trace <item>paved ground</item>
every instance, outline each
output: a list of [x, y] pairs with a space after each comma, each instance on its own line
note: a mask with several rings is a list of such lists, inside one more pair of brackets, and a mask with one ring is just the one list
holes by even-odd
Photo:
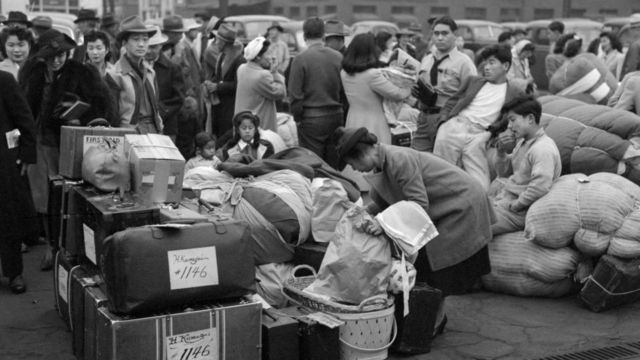
[[[553, 300], [547, 299], [520, 298], [481, 292], [467, 296], [450, 298], [447, 305], [449, 322], [445, 334], [435, 340], [431, 354], [406, 358], [411, 360], [470, 359], [534, 359], [550, 355], [636, 342], [640, 343], [640, 303], [598, 314], [583, 309], [574, 297]], [[71, 335], [66, 329], [54, 309], [52, 272], [39, 272], [38, 263], [46, 247], [38, 245], [25, 255], [25, 275], [29, 288], [26, 294], [14, 295], [9, 292], [5, 278], [0, 283], [0, 360], [35, 359], [72, 360], [71, 347]], [[640, 359], [640, 355], [631, 358]]]

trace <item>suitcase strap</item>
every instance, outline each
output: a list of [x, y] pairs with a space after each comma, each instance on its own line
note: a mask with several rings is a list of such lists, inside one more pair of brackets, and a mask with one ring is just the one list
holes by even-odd
[[625, 292], [617, 293], [612, 292], [599, 283], [591, 274], [590, 276], [588, 276], [586, 280], [592, 282], [596, 285], [603, 291], [609, 295], [612, 296], [623, 296], [632, 294], [640, 292], [640, 289], [638, 289], [630, 291]]

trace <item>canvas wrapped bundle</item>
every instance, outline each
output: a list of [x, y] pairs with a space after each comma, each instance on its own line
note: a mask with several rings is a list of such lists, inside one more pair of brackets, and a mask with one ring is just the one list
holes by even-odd
[[200, 198], [227, 213], [231, 214], [233, 218], [248, 222], [251, 228], [252, 248], [255, 260], [257, 265], [290, 261], [293, 257], [294, 247], [303, 243], [311, 234], [311, 211], [312, 207], [310, 181], [301, 175], [291, 170], [280, 170], [253, 178], [235, 178], [227, 174], [206, 168], [196, 168], [189, 172], [185, 182], [189, 187], [200, 190]]
[[589, 53], [581, 53], [567, 60], [563, 64], [554, 74], [549, 81], [549, 89], [551, 93], [569, 97], [579, 98], [594, 103], [605, 103], [616, 89], [618, 84], [616, 79], [608, 70], [605, 64], [593, 54]]
[[576, 271], [581, 255], [576, 251], [568, 247], [556, 249], [551, 249], [540, 246], [526, 239], [523, 232], [515, 232], [495, 237], [489, 244], [489, 252], [491, 264], [491, 273], [482, 277], [483, 286], [492, 291], [522, 296], [558, 297], [566, 295], [574, 289], [573, 275]]
[[588, 256], [599, 256], [608, 253], [625, 258], [632, 258], [640, 255], [640, 187], [618, 175], [606, 173], [599, 173], [588, 176], [581, 174], [565, 175], [556, 181], [548, 194], [534, 203], [528, 211], [525, 223], [525, 236], [539, 245], [555, 249], [566, 247], [573, 243], [579, 251]]

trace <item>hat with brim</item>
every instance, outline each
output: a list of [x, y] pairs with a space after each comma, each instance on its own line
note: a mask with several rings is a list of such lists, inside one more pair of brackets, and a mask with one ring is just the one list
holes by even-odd
[[201, 29], [203, 25], [198, 23], [193, 19], [185, 19], [184, 22], [184, 26], [185, 32], [186, 32], [197, 29]]
[[115, 16], [111, 14], [107, 14], [103, 16], [101, 20], [101, 27], [105, 28], [110, 27], [117, 24], [116, 19], [115, 21]]
[[41, 34], [38, 41], [39, 47], [39, 51], [33, 56], [41, 58], [50, 58], [59, 54], [75, 48], [77, 44], [71, 37], [54, 29], [49, 29]]
[[228, 43], [234, 43], [236, 39], [237, 35], [236, 31], [230, 24], [226, 23], [222, 23], [218, 29], [216, 33], [216, 39], [224, 41]]
[[74, 22], [76, 24], [82, 21], [94, 21], [99, 22], [100, 20], [97, 16], [95, 11], [94, 10], [86, 9], [80, 9], [78, 13], [77, 18]]
[[369, 132], [365, 127], [355, 128], [338, 127], [333, 134], [333, 139], [338, 157], [338, 166], [337, 170], [343, 170], [346, 166], [345, 158], [358, 143], [363, 142], [372, 145], [377, 143], [377, 137]]
[[165, 32], [185, 32], [188, 30], [184, 27], [183, 18], [178, 15], [173, 15], [164, 18], [162, 22], [162, 30]]
[[329, 20], [325, 22], [325, 38], [335, 36], [339, 36], [344, 37], [349, 35], [350, 33], [349, 29], [342, 21], [338, 20]]
[[400, 29], [396, 34], [395, 33], [396, 37], [407, 36], [411, 36], [415, 35], [415, 32], [405, 28], [402, 29]]
[[125, 36], [129, 34], [146, 34], [151, 38], [157, 31], [153, 28], [149, 28], [144, 24], [139, 16], [131, 16], [121, 21], [120, 26], [120, 30], [116, 37], [117, 41], [122, 41]]
[[284, 32], [284, 30], [282, 26], [277, 22], [274, 21], [267, 29], [266, 31], [268, 32], [272, 29], [277, 29], [280, 33]]
[[23, 13], [18, 11], [10, 11], [7, 19], [3, 21], [2, 20], [2, 24], [7, 25], [10, 23], [20, 23], [24, 24], [29, 27], [31, 27], [33, 23], [29, 21], [26, 14]]
[[167, 35], [163, 34], [160, 30], [159, 26], [150, 26], [147, 28], [154, 30], [155, 30], [155, 34], [149, 38], [149, 46], [161, 45], [167, 42], [169, 38], [168, 37]]
[[34, 28], [43, 29], [51, 29], [53, 24], [52, 23], [52, 18], [48, 16], [38, 16], [32, 19], [32, 25]]

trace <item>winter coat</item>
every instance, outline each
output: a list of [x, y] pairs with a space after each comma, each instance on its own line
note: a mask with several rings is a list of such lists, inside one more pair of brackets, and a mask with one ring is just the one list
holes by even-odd
[[153, 68], [156, 74], [158, 89], [160, 115], [163, 120], [164, 128], [164, 134], [169, 135], [175, 135], [179, 134], [178, 123], [179, 112], [183, 104], [185, 96], [185, 85], [182, 70], [168, 59], [162, 52], [159, 57], [154, 63]]
[[286, 92], [284, 77], [278, 73], [272, 73], [253, 61], [239, 66], [237, 75], [238, 83], [235, 102], [235, 113], [248, 110], [260, 118], [260, 128], [271, 130], [277, 133], [278, 127], [277, 120], [276, 101], [284, 99]]
[[83, 64], [70, 59], [65, 64], [54, 79], [49, 92], [44, 92], [48, 70], [45, 62], [38, 58], [32, 58], [25, 65], [20, 74], [20, 83], [32, 113], [36, 121], [37, 132], [42, 139], [42, 143], [48, 146], [59, 147], [60, 135], [60, 127], [65, 124], [64, 120], [54, 117], [53, 111], [58, 103], [67, 100], [65, 92], [75, 94], [81, 101], [92, 105], [79, 119], [82, 125], [86, 125], [90, 121], [97, 118], [104, 118], [113, 125], [117, 125], [116, 107], [106, 85], [95, 67]]
[[492, 239], [491, 224], [493, 220], [492, 207], [486, 193], [478, 182], [461, 169], [430, 153], [417, 151], [410, 148], [379, 144], [379, 153], [381, 164], [381, 171], [365, 176], [371, 187], [371, 197], [380, 210], [401, 200], [414, 201], [424, 208], [438, 229], [439, 235], [425, 246], [431, 268], [435, 271], [455, 265], [474, 255]]
[[[0, 200], [0, 234], [1, 232], [0, 242], [9, 237], [16, 237], [25, 236], [24, 232], [33, 229], [36, 215], [27, 181], [20, 174], [20, 166], [16, 163], [18, 159], [23, 163], [34, 164], [36, 160], [36, 127], [29, 107], [14, 77], [8, 72], [0, 71], [0, 82], [2, 86], [0, 93], [0, 174]], [[20, 132], [17, 148], [9, 149], [5, 134], [17, 128]]]
[[233, 128], [232, 121], [235, 112], [235, 103], [237, 84], [237, 71], [240, 65], [246, 62], [242, 53], [242, 45], [236, 42], [229, 53], [224, 52], [219, 55], [216, 64], [216, 71], [214, 81], [217, 85], [217, 94], [221, 103], [212, 107], [213, 117], [213, 131], [216, 136], [220, 137]]

